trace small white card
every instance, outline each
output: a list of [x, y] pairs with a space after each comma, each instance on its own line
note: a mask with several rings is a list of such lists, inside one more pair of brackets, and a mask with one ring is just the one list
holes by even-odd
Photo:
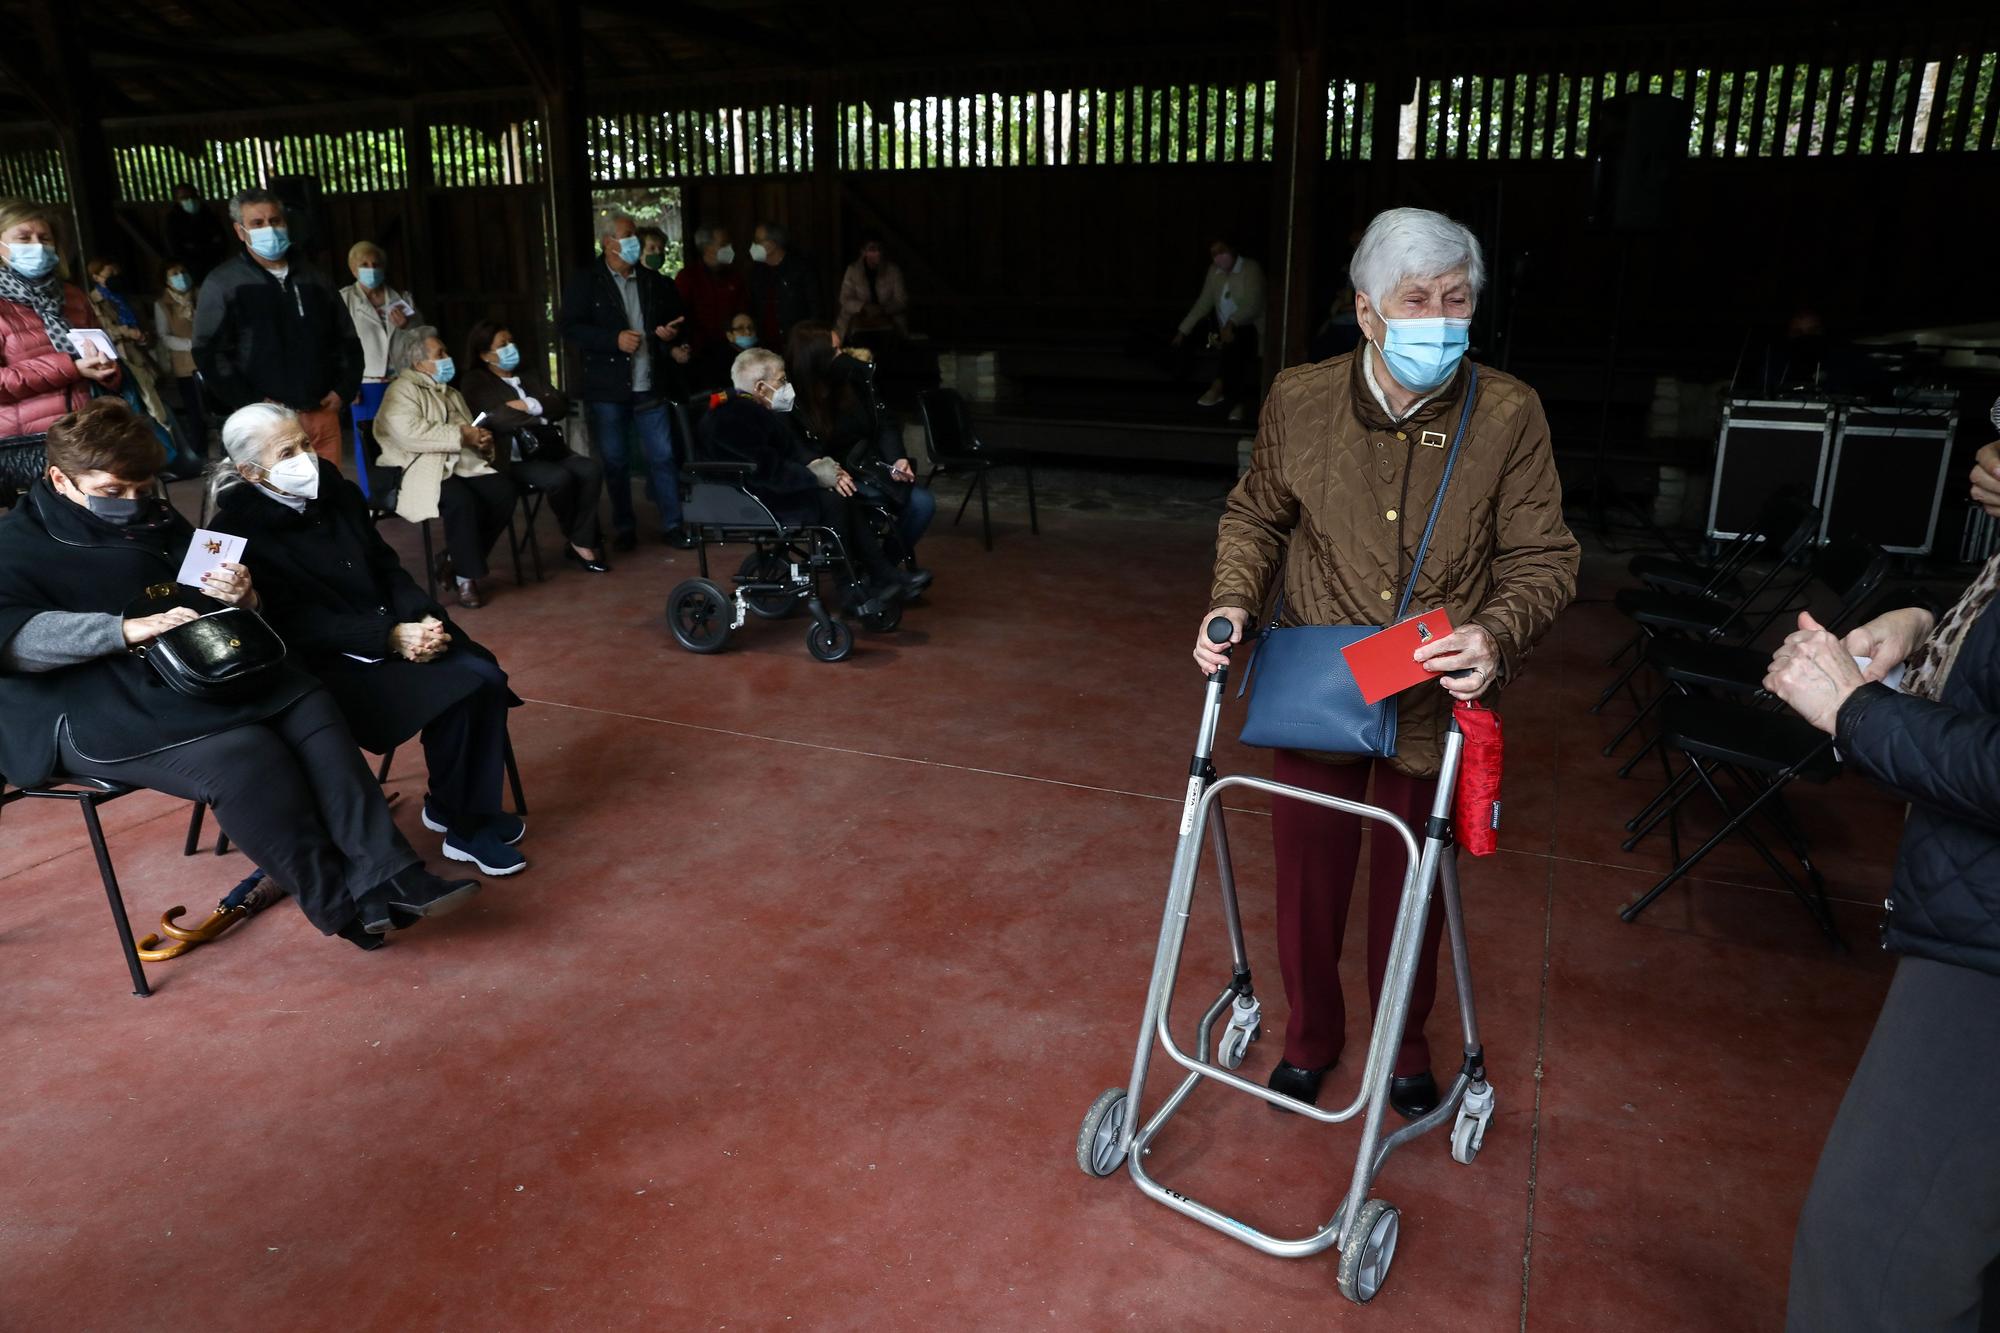
[[406, 320], [415, 318], [417, 312], [412, 304], [406, 299], [400, 298], [386, 305], [385, 310], [390, 311], [400, 311]]
[[177, 577], [179, 584], [202, 588], [204, 576], [216, 570], [224, 563], [240, 563], [247, 543], [243, 537], [198, 528], [193, 535]]
[[97, 355], [105, 359], [117, 360], [118, 356], [114, 343], [105, 331], [95, 328], [71, 328], [70, 333], [72, 342], [82, 356]]

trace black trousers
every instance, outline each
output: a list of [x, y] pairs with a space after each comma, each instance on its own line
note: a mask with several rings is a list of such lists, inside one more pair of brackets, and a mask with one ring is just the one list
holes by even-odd
[[1901, 961], [1880, 1017], [1831, 1129], [1799, 1223], [1792, 1259], [1787, 1329], [1791, 1333], [1983, 1333], [2000, 1328], [2000, 1091], [2000, 976], [1922, 959]]
[[572, 454], [561, 461], [526, 460], [512, 465], [515, 474], [544, 493], [562, 528], [566, 540], [574, 546], [595, 551], [600, 541], [599, 502], [603, 491], [604, 474], [602, 465], [594, 457]]
[[1218, 374], [1223, 381], [1226, 399], [1232, 405], [1254, 406], [1256, 402], [1259, 358], [1257, 331], [1255, 325], [1239, 325], [1234, 328], [1229, 342], [1220, 344]]
[[816, 525], [830, 529], [836, 534], [858, 577], [879, 576], [894, 569], [884, 553], [879, 538], [868, 521], [859, 497], [843, 497], [833, 490], [819, 489], [811, 498], [795, 497], [774, 508], [774, 512], [784, 523], [796, 525]]
[[480, 678], [480, 686], [427, 724], [420, 733], [429, 775], [427, 804], [452, 833], [470, 835], [501, 811], [509, 693], [505, 674], [498, 664], [474, 653], [453, 650], [426, 670], [467, 672]]
[[330, 935], [353, 921], [357, 899], [421, 860], [393, 823], [384, 797], [329, 693], [317, 688], [272, 719], [222, 732], [154, 755], [104, 764], [86, 760], [64, 743], [60, 758], [64, 770], [74, 775], [102, 777], [210, 804], [221, 827], [253, 863], [291, 893], [315, 928]]
[[447, 477], [440, 487], [439, 508], [446, 549], [457, 577], [476, 579], [488, 576], [488, 557], [498, 536], [505, 531], [519, 495], [513, 479], [503, 474], [495, 473], [472, 477]]

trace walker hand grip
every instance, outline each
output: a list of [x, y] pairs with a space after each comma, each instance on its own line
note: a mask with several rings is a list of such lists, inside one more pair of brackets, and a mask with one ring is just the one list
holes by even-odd
[[1233, 624], [1227, 617], [1217, 615], [1208, 622], [1205, 631], [1210, 642], [1219, 646], [1228, 644], [1235, 631]]

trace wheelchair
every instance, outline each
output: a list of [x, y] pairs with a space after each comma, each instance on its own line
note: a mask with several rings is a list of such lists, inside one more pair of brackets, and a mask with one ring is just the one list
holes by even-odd
[[[820, 592], [821, 576], [832, 573], [844, 589], [861, 581], [836, 532], [823, 526], [786, 524], [747, 487], [754, 468], [745, 461], [695, 461], [688, 467], [692, 479], [682, 502], [684, 526], [695, 534], [700, 575], [674, 587], [665, 610], [673, 637], [685, 650], [705, 654], [719, 652], [751, 616], [769, 620], [788, 619], [804, 609], [811, 619], [806, 638], [808, 652], [819, 662], [841, 662], [853, 652], [854, 630], [830, 610]], [[753, 548], [726, 589], [709, 573], [708, 544], [750, 544]], [[860, 620], [866, 629], [880, 633], [892, 632], [901, 624], [902, 604], [894, 600]], [[879, 526], [886, 514], [871, 503], [867, 520]]]

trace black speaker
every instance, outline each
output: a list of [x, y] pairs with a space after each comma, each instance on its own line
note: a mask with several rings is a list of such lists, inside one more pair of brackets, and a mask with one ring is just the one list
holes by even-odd
[[1782, 492], [1817, 506], [1824, 492], [1836, 412], [1830, 403], [1777, 400], [1733, 400], [1727, 404], [1718, 441], [1712, 482], [1707, 533], [1712, 539], [1729, 540], [1752, 530], [1767, 503]]
[[1666, 228], [1672, 218], [1673, 186], [1688, 153], [1689, 113], [1685, 100], [1665, 93], [1638, 92], [1622, 94], [1595, 105], [1589, 134], [1592, 165], [1591, 225], [1616, 231], [1646, 231]]
[[266, 188], [284, 204], [292, 247], [307, 253], [317, 253], [331, 241], [325, 218], [321, 183], [317, 176], [284, 175], [269, 177]]

